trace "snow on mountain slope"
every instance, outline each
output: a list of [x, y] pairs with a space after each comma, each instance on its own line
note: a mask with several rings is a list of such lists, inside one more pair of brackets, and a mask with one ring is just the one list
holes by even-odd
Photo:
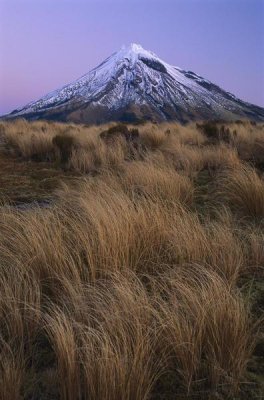
[[173, 120], [183, 121], [202, 119], [230, 119], [247, 118], [257, 120], [264, 120], [264, 109], [244, 102], [194, 73], [169, 65], [153, 53], [145, 50], [139, 44], [132, 44], [127, 47], [123, 47], [91, 71], [74, 82], [50, 93], [40, 99], [12, 112], [7, 118], [22, 117], [33, 119], [44, 118], [78, 122], [97, 123], [113, 120], [126, 120], [149, 119], [158, 121]]

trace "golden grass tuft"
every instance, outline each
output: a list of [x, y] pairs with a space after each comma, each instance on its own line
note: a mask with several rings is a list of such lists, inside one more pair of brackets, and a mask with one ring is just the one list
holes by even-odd
[[163, 348], [168, 349], [169, 354], [167, 359], [170, 366], [167, 370], [174, 371], [175, 377], [181, 378], [187, 393], [192, 394], [199, 389], [199, 382], [203, 384], [206, 380], [212, 388], [216, 388], [223, 384], [227, 393], [235, 393], [246, 370], [246, 366], [254, 345], [251, 341], [250, 317], [241, 297], [237, 296], [221, 278], [211, 271], [203, 269], [201, 265], [191, 265], [187, 268], [171, 271], [158, 281], [158, 289], [155, 294], [162, 293], [163, 302], [158, 295], [156, 307], [159, 311], [159, 316], [163, 319], [162, 326]]
[[245, 216], [262, 219], [264, 216], [264, 182], [254, 169], [244, 164], [241, 168], [225, 172], [218, 178], [217, 183], [216, 196], [219, 201], [228, 203], [235, 211], [240, 212]]
[[151, 150], [155, 150], [159, 148], [165, 143], [167, 134], [162, 130], [160, 130], [157, 126], [149, 125], [142, 130], [141, 136], [141, 140], [143, 144], [146, 148]]

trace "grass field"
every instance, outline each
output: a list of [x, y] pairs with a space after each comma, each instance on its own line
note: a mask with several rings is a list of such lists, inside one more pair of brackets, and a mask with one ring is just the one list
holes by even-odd
[[166, 400], [183, 399], [256, 400], [262, 398], [264, 390], [263, 374], [264, 220], [264, 125], [238, 121], [233, 123], [204, 123], [181, 126], [174, 123], [160, 124], [87, 126], [18, 120], [0, 124], [0, 400]]

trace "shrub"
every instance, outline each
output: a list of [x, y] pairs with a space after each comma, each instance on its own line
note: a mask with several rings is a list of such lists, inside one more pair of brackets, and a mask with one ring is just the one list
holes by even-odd
[[117, 124], [119, 125], [115, 125], [100, 133], [100, 138], [109, 143], [114, 142], [119, 138], [121, 137], [125, 139], [128, 142], [132, 143], [136, 143], [138, 140], [139, 136], [139, 132], [137, 128], [128, 129], [127, 125], [121, 124]]
[[100, 133], [100, 138], [104, 140], [109, 141], [113, 140], [117, 137], [119, 136], [123, 136], [125, 137], [128, 133], [129, 132], [128, 127], [124, 124], [116, 124], [118, 125], [111, 126], [106, 130]]
[[219, 131], [217, 124], [213, 122], [207, 122], [205, 123], [196, 125], [198, 129], [199, 129], [204, 133], [207, 138], [212, 139], [218, 139]]
[[57, 135], [52, 139], [52, 143], [56, 146], [57, 146], [60, 152], [61, 157], [61, 161], [63, 164], [67, 163], [69, 159], [73, 149], [75, 142], [74, 137], [64, 134], [66, 135]]

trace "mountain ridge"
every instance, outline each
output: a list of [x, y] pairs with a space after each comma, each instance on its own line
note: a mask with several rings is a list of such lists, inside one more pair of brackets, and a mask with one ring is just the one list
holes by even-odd
[[124, 46], [86, 74], [73, 82], [47, 94], [38, 100], [14, 111], [3, 117], [8, 119], [23, 117], [27, 119], [45, 119], [89, 123], [99, 123], [113, 121], [119, 121], [134, 122], [144, 120], [150, 120], [158, 122], [173, 120], [180, 122], [186, 122], [194, 120], [209, 120], [220, 119], [224, 120], [247, 119], [258, 121], [264, 121], [264, 109], [243, 101], [213, 83], [190, 71], [186, 71], [165, 62], [154, 53], [146, 50], [139, 44], [132, 43], [128, 47]]

